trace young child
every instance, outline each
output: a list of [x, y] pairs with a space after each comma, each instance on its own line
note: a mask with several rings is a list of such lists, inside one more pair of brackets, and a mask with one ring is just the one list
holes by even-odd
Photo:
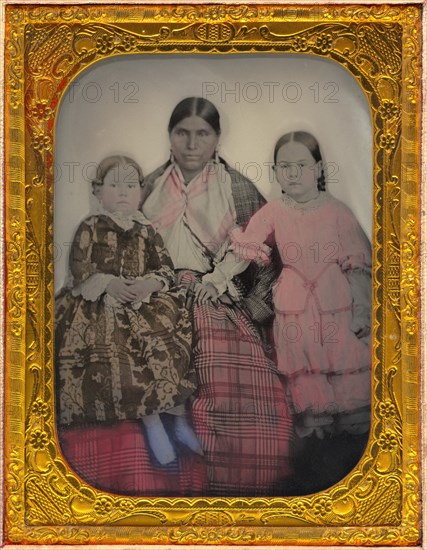
[[176, 460], [176, 454], [159, 415], [165, 412], [176, 416], [173, 423], [175, 438], [198, 454], [203, 454], [201, 447], [185, 416], [185, 402], [196, 388], [195, 373], [190, 366], [192, 330], [189, 312], [185, 307], [186, 289], [179, 287], [172, 288], [175, 282], [173, 265], [160, 236], [139, 210], [144, 194], [143, 174], [138, 164], [128, 157], [112, 156], [101, 161], [92, 185], [94, 194], [100, 202], [99, 212], [85, 219], [78, 228], [73, 241], [70, 257], [72, 288], [63, 288], [56, 299], [55, 312], [56, 367], [59, 381], [59, 421], [62, 426], [137, 419], [143, 422], [151, 451], [161, 466]]
[[325, 191], [325, 182], [319, 145], [312, 135], [302, 131], [289, 133], [280, 138], [275, 147], [274, 160], [276, 178], [282, 189], [282, 198], [268, 203], [253, 216], [244, 232], [237, 228], [232, 233], [233, 249], [240, 258], [268, 263], [270, 250], [264, 243], [268, 237], [272, 237], [278, 248], [283, 266], [282, 272], [273, 288], [273, 300], [275, 308], [274, 338], [279, 369], [285, 377], [291, 405], [294, 413], [296, 433], [300, 438], [313, 435], [323, 439], [325, 432], [334, 435], [344, 433], [359, 434], [368, 432], [370, 424], [370, 376], [371, 354], [369, 341], [371, 301], [371, 253], [369, 241], [349, 208]]

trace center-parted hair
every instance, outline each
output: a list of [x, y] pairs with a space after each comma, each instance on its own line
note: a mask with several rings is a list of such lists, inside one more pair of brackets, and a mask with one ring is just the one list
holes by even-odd
[[138, 163], [129, 157], [120, 155], [112, 155], [102, 160], [99, 164], [96, 171], [96, 177], [92, 181], [92, 187], [101, 186], [104, 184], [104, 180], [106, 176], [110, 171], [119, 166], [132, 167], [135, 169], [138, 175], [138, 179], [141, 187], [143, 185], [144, 179], [142, 170]]
[[[280, 137], [275, 146], [274, 153], [274, 164], [276, 164], [277, 156], [280, 149], [286, 144], [292, 142], [297, 142], [302, 144], [308, 148], [316, 163], [323, 160], [321, 155], [319, 143], [313, 135], [304, 131], [296, 131], [294, 132], [290, 132]], [[319, 191], [326, 191], [326, 184], [323, 166], [318, 177], [317, 187]]]
[[201, 97], [188, 97], [178, 103], [172, 112], [168, 126], [169, 135], [177, 124], [186, 118], [193, 116], [197, 116], [201, 118], [211, 126], [218, 136], [221, 132], [220, 123], [220, 115], [213, 103], [208, 100]]

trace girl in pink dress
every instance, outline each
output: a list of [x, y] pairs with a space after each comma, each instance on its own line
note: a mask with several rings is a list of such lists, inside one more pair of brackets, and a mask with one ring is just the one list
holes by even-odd
[[370, 376], [371, 354], [369, 338], [371, 322], [371, 253], [369, 241], [349, 208], [326, 191], [320, 150], [316, 138], [305, 132], [292, 132], [281, 137], [275, 146], [274, 165], [276, 177], [282, 189], [282, 198], [268, 203], [253, 216], [244, 232], [240, 229], [233, 230], [233, 251], [240, 257], [261, 264], [270, 262], [270, 250], [264, 243], [271, 236], [278, 248], [283, 266], [282, 272], [273, 288], [273, 298], [275, 309], [274, 335], [278, 367], [285, 378], [294, 416], [296, 433], [299, 437], [316, 436], [322, 439], [326, 433], [336, 435], [342, 433], [360, 434], [368, 432], [370, 415]]

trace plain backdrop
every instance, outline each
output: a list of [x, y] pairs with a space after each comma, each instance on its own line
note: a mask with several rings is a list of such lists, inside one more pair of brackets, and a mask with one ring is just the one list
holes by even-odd
[[55, 129], [55, 160], [54, 247], [55, 291], [62, 286], [67, 271], [70, 244], [79, 222], [89, 214], [93, 205], [90, 181], [94, 175], [96, 164], [110, 154], [124, 154], [137, 160], [146, 175], [166, 161], [169, 156], [168, 123], [172, 110], [181, 99], [190, 96], [202, 96], [212, 101], [220, 112], [222, 132], [220, 140], [220, 154], [230, 164], [252, 180], [268, 200], [279, 195], [271, 168], [274, 146], [280, 136], [292, 130], [307, 130], [317, 137], [327, 169], [327, 186], [331, 193], [349, 206], [370, 238], [372, 227], [372, 130], [369, 106], [364, 93], [351, 73], [336, 62], [311, 55], [266, 54], [252, 55], [137, 55], [115, 56], [96, 63], [78, 75], [62, 98]]

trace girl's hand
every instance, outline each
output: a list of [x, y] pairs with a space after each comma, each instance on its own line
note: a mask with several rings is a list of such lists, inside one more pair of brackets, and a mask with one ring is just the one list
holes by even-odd
[[351, 324], [351, 329], [359, 339], [363, 338], [369, 335], [370, 333], [370, 325], [363, 319], [362, 318], [358, 318], [358, 316], [354, 316], [352, 321]]
[[360, 339], [365, 337], [369, 335], [370, 333], [370, 327], [365, 325], [365, 326], [361, 328], [357, 331], [355, 332], [356, 336]]
[[212, 283], [200, 283], [195, 286], [194, 292], [196, 300], [198, 304], [203, 304], [209, 302], [207, 301], [212, 301], [216, 302], [218, 298], [218, 293], [216, 289]]
[[119, 278], [117, 278], [110, 281], [106, 288], [106, 292], [111, 296], [121, 303], [125, 303], [133, 301], [134, 297], [134, 294], [129, 288], [128, 282]]
[[143, 280], [126, 281], [127, 287], [132, 294], [131, 302], [138, 302], [144, 299], [149, 295], [154, 292], [158, 292], [164, 287], [164, 283], [163, 283], [155, 278], [147, 278]]

